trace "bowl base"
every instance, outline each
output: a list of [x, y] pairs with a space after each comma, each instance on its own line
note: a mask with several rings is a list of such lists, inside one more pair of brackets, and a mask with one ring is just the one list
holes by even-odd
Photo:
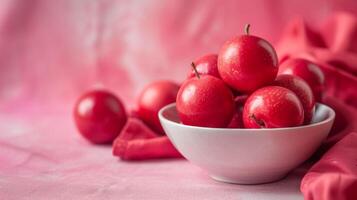
[[258, 184], [262, 184], [269, 183], [281, 180], [287, 176], [287, 174], [271, 174], [273, 175], [261, 177], [257, 178], [258, 177], [244, 178], [232, 178], [214, 175], [209, 175], [211, 178], [219, 182], [221, 182], [233, 184], [249, 185]]

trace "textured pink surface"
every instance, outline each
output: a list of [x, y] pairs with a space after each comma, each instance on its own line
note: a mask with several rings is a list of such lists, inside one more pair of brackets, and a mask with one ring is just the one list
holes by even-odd
[[300, 15], [313, 25], [317, 25], [334, 10], [348, 10], [357, 12], [357, 3], [353, 0], [339, 1], [335, 0], [299, 1], [243, 1], [227, 1], [223, 4], [219, 1], [130, 1], [85, 1], [5, 0], [0, 3], [0, 199], [159, 199], [218, 199], [302, 199], [299, 189], [300, 180], [302, 173], [298, 170], [282, 181], [271, 184], [252, 186], [242, 186], [223, 184], [212, 181], [202, 171], [183, 160], [171, 160], [130, 163], [119, 161], [111, 155], [111, 148], [106, 146], [93, 146], [86, 142], [77, 134], [72, 122], [71, 111], [73, 102], [83, 91], [96, 85], [100, 85], [115, 91], [131, 108], [135, 97], [143, 85], [154, 79], [165, 78], [181, 81], [186, 74], [191, 61], [200, 55], [217, 51], [224, 40], [242, 31], [243, 25], [248, 22], [252, 24], [251, 32], [276, 42], [283, 27], [291, 18]]
[[[110, 146], [93, 146], [82, 139], [76, 132], [70, 119], [65, 115], [57, 116], [53, 113], [48, 113], [47, 117], [35, 118], [42, 123], [31, 123], [19, 116], [11, 116], [1, 117], [0, 131], [7, 134], [1, 136], [0, 181], [0, 199], [10, 200], [15, 199], [126, 199], [212, 199], [220, 198], [229, 199], [253, 198], [260, 199], [276, 199], [280, 197], [287, 199], [302, 199], [298, 190], [302, 171], [297, 171], [281, 182], [266, 185], [248, 186], [242, 186], [219, 183], [212, 180], [201, 170], [182, 159], [172, 160], [160, 160], [129, 162], [123, 162], [112, 156]], [[7, 122], [13, 125], [6, 126]], [[59, 124], [61, 128], [56, 128]]]

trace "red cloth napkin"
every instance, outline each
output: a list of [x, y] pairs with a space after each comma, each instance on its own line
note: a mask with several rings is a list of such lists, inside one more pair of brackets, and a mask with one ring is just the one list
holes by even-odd
[[301, 57], [310, 59], [321, 65], [322, 69], [325, 73], [326, 81], [325, 95], [323, 102], [332, 107], [336, 112], [336, 120], [333, 128], [328, 138], [318, 151], [317, 156], [323, 155], [317, 163], [307, 172], [302, 181], [301, 186], [305, 199], [310, 200], [322, 199], [327, 200], [334, 199], [338, 200], [357, 199], [357, 89], [357, 20], [355, 16], [345, 13], [337, 13], [328, 20], [319, 31], [313, 30], [301, 20], [293, 20], [287, 27], [281, 39], [277, 49], [280, 58], [285, 59], [292, 57]]
[[351, 132], [330, 149], [322, 158], [322, 159], [315, 164], [304, 177], [301, 183], [301, 190], [303, 193], [306, 200], [357, 200], [357, 132]]
[[119, 135], [115, 140], [113, 144], [113, 155], [117, 156], [124, 160], [142, 160], [146, 159], [167, 158], [182, 158], [181, 154], [177, 151], [170, 141], [167, 136], [160, 136], [154, 132], [146, 125], [139, 119], [134, 117], [130, 117], [127, 122], [123, 129]]

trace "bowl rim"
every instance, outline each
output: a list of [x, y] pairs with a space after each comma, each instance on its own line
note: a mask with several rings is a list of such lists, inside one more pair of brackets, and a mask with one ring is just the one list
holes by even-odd
[[[334, 120], [336, 114], [334, 110], [329, 106], [325, 104], [320, 103], [316, 103], [316, 106], [323, 106], [327, 108], [331, 114], [325, 119], [319, 122], [311, 124], [293, 127], [275, 128], [262, 128], [264, 129], [256, 128], [214, 128], [208, 127], [194, 126], [178, 123], [167, 118], [163, 116], [163, 112], [172, 107], [176, 105], [176, 103], [172, 103], [167, 105], [160, 109], [158, 115], [160, 120], [160, 124], [163, 120], [164, 122], [172, 124], [176, 126], [194, 129], [206, 130], [215, 131], [224, 131], [228, 132], [235, 131], [239, 130], [240, 133], [244, 132], [259, 131], [277, 131], [292, 130], [296, 130], [318, 126], [320, 126], [324, 124], [327, 124]], [[238, 132], [233, 132], [236, 133]]]

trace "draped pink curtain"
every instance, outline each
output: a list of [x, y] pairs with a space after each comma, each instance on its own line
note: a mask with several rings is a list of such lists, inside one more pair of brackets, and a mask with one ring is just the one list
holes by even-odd
[[321, 22], [334, 11], [343, 10], [357, 13], [357, 0], [325, 0], [307, 1], [261, 0], [196, 1], [182, 0], [172, 1], [116, 1], [112, 0], [94, 1], [78, 0], [74, 1], [66, 0], [57, 1], [37, 0], [5, 0], [0, 2], [0, 109], [5, 111], [50, 109], [69, 110], [73, 101], [85, 90], [94, 87], [104, 87], [114, 91], [129, 107], [144, 84], [157, 79], [171, 79], [178, 82], [182, 81], [193, 59], [204, 54], [218, 51], [222, 43], [231, 36], [242, 33], [244, 24], [252, 23], [252, 33], [266, 38], [272, 42], [276, 42], [285, 24], [294, 17], [302, 17], [310, 24], [319, 27]]

